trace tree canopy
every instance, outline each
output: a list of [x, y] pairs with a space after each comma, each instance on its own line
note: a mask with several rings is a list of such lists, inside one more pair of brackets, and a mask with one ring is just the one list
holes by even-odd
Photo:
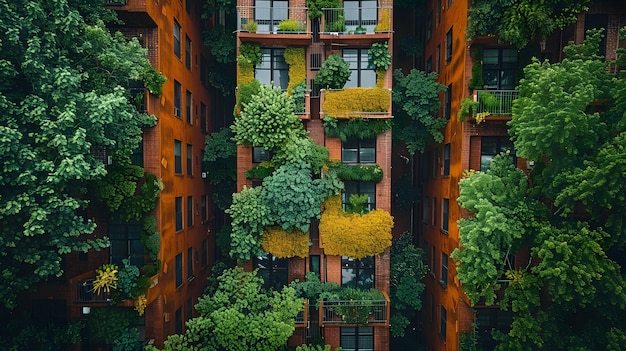
[[140, 81], [153, 93], [159, 94], [164, 79], [150, 64], [137, 40], [128, 41], [120, 34], [111, 34], [102, 21], [114, 18], [113, 13], [104, 9], [101, 2], [59, 0], [55, 1], [18, 1], [0, 1], [0, 30], [3, 34], [0, 46], [0, 161], [2, 168], [0, 175], [0, 245], [3, 249], [0, 253], [0, 299], [5, 307], [13, 307], [16, 294], [31, 287], [39, 281], [62, 274], [61, 263], [62, 256], [71, 252], [103, 248], [109, 244], [106, 240], [89, 238], [96, 225], [83, 215], [91, 197], [86, 190], [90, 183], [103, 177], [107, 172], [103, 163], [92, 155], [91, 150], [105, 149], [117, 163], [130, 163], [130, 158], [141, 139], [142, 129], [156, 124], [156, 118], [139, 112], [131, 102], [128, 81]]
[[[496, 333], [495, 338], [500, 341], [499, 350], [619, 350], [626, 344], [626, 293], [623, 267], [626, 263], [626, 204], [626, 79], [609, 74], [604, 59], [596, 55], [601, 36], [600, 31], [589, 31], [582, 45], [571, 44], [564, 49], [565, 59], [560, 63], [534, 62], [525, 68], [525, 77], [519, 84], [519, 98], [514, 101], [510, 132], [517, 155], [535, 162], [532, 171], [527, 174], [515, 168], [507, 155], [496, 156], [487, 172], [477, 172], [460, 182], [461, 191], [459, 199], [461, 205], [475, 215], [459, 221], [461, 249], [452, 254], [458, 265], [458, 276], [473, 304], [483, 296], [487, 305], [496, 302], [513, 312], [514, 317], [509, 334]], [[530, 256], [527, 262], [516, 262], [517, 269], [509, 265], [507, 257], [523, 248]], [[503, 300], [495, 301], [494, 290], [504, 288]]]
[[304, 308], [303, 299], [297, 297], [294, 287], [286, 286], [279, 292], [263, 290], [263, 280], [255, 272], [245, 272], [241, 266], [224, 270], [218, 279], [218, 284], [214, 290], [201, 297], [196, 305], [199, 316], [186, 322], [187, 329], [185, 335], [174, 335], [169, 337], [165, 344], [164, 350], [194, 350], [215, 351], [219, 350], [238, 351], [256, 350], [265, 351], [274, 351], [283, 346], [294, 331], [295, 316]]

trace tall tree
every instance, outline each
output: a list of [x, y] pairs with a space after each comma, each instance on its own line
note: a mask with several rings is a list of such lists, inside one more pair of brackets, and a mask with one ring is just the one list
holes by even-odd
[[143, 81], [152, 93], [159, 93], [164, 78], [152, 68], [137, 40], [127, 42], [121, 34], [111, 34], [102, 22], [115, 17], [103, 7], [103, 2], [57, 0], [53, 1], [0, 0], [0, 31], [3, 35], [0, 45], [0, 162], [2, 169], [0, 176], [0, 248], [0, 299], [5, 307], [13, 308], [16, 294], [31, 287], [38, 282], [63, 273], [60, 264], [62, 256], [71, 252], [102, 248], [108, 245], [106, 240], [89, 238], [96, 225], [81, 214], [89, 202], [90, 194], [86, 193], [89, 183], [104, 176], [107, 171], [103, 163], [91, 155], [93, 148], [107, 149], [116, 162], [127, 163], [141, 138], [142, 128], [155, 125], [155, 117], [139, 113], [130, 102], [130, 94], [125, 87], [129, 80]]
[[[514, 317], [509, 334], [495, 334], [500, 343], [498, 350], [621, 350], [626, 343], [626, 284], [624, 267], [626, 260], [626, 79], [608, 74], [607, 65], [597, 54], [601, 37], [599, 31], [590, 31], [582, 45], [570, 45], [564, 49], [565, 59], [560, 63], [535, 62], [524, 68], [525, 78], [519, 83], [519, 97], [514, 103], [510, 132], [517, 154], [536, 163], [529, 176], [516, 168], [502, 155], [492, 161], [491, 169], [484, 173], [478, 172], [461, 182], [460, 205], [474, 213], [473, 217], [459, 221], [462, 250], [452, 253], [458, 264], [458, 275], [471, 301], [475, 303], [483, 296], [488, 304], [495, 302], [494, 289], [504, 288], [504, 298], [499, 302], [502, 308], [512, 310]], [[527, 246], [530, 256], [529, 262], [518, 262], [518, 269], [508, 266], [506, 257]]]

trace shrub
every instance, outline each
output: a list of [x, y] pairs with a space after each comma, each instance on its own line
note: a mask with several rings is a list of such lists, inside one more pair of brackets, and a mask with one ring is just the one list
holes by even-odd
[[238, 91], [238, 98], [237, 104], [239, 109], [239, 113], [244, 110], [246, 105], [251, 101], [253, 96], [259, 93], [261, 84], [257, 79], [253, 79], [247, 84], [243, 84], [239, 86]]
[[252, 65], [256, 66], [262, 62], [262, 55], [260, 45], [255, 43], [242, 43], [239, 49], [240, 55], [248, 59]]
[[281, 258], [301, 257], [303, 258], [308, 257], [309, 245], [309, 237], [308, 233], [297, 230], [289, 232], [279, 227], [269, 227], [264, 229], [261, 245], [264, 251], [270, 253], [274, 256]]
[[321, 87], [327, 89], [342, 89], [348, 80], [351, 74], [349, 65], [339, 54], [331, 54], [322, 64], [318, 73], [315, 78], [315, 83]]
[[324, 95], [324, 101], [322, 101], [322, 111], [327, 115], [337, 118], [348, 118], [354, 116], [355, 112], [388, 112], [391, 101], [391, 94], [389, 90], [384, 88], [346, 88], [339, 91], [326, 91]]
[[465, 98], [461, 101], [458, 116], [459, 121], [464, 121], [469, 117], [471, 116], [473, 112], [475, 112], [479, 105], [479, 103], [470, 98]]
[[298, 21], [294, 19], [285, 19], [280, 22], [277, 28], [278, 31], [299, 32], [304, 32], [306, 29], [303, 22]]
[[377, 183], [381, 181], [383, 177], [383, 169], [378, 165], [356, 165], [344, 164], [340, 162], [333, 162], [328, 165], [329, 169], [335, 170], [337, 177], [344, 181], [362, 181], [375, 182]]
[[260, 164], [250, 169], [246, 170], [245, 175], [247, 179], [263, 179], [271, 175], [275, 171], [275, 167], [269, 162], [264, 161]]
[[391, 64], [391, 54], [388, 49], [388, 44], [386, 41], [384, 42], [373, 43], [371, 47], [368, 51], [369, 60], [375, 67], [377, 72], [380, 71], [387, 71]]
[[238, 71], [237, 84], [239, 86], [243, 85], [248, 84], [254, 80], [254, 65], [251, 60], [247, 58], [240, 54], [237, 58]]
[[287, 93], [292, 94], [294, 87], [300, 84], [305, 84], [306, 78], [306, 63], [305, 52], [304, 48], [289, 47], [284, 50], [284, 57], [285, 61], [289, 66], [289, 84], [287, 88]]
[[325, 133], [327, 137], [339, 138], [343, 141], [353, 138], [364, 139], [374, 138], [378, 135], [384, 133], [392, 128], [390, 120], [356, 118], [340, 120], [329, 116], [325, 116], [323, 121]]

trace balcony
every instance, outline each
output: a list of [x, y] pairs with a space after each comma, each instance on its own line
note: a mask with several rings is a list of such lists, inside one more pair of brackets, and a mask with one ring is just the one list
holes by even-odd
[[126, 6], [127, 2], [127, 0], [105, 0], [105, 6]]
[[279, 43], [282, 45], [306, 45], [310, 44], [311, 38], [311, 28], [308, 19], [308, 8], [304, 7], [282, 7], [244, 6], [237, 6], [237, 20], [238, 38], [243, 42], [257, 42], [263, 45], [269, 45]]
[[309, 310], [308, 300], [304, 300], [304, 306], [303, 310], [299, 312], [295, 319], [295, 326], [296, 328], [307, 327], [308, 321], [308, 308]]
[[392, 7], [355, 7], [353, 8], [327, 8], [323, 9], [323, 14], [320, 25], [320, 39], [325, 41], [348, 40], [350, 44], [368, 46], [377, 41], [387, 40], [391, 38], [393, 25], [392, 20]]
[[310, 110], [310, 93], [306, 91], [304, 98], [304, 102], [302, 103], [296, 103], [295, 106], [294, 111], [295, 113], [300, 119], [305, 120], [309, 120], [311, 115]]
[[94, 271], [86, 272], [70, 280], [71, 292], [71, 298], [74, 303], [79, 304], [92, 306], [97, 305], [109, 304], [112, 300], [112, 295], [110, 292], [100, 291], [100, 293], [96, 293], [93, 288], [93, 282], [96, 275]]
[[389, 326], [390, 306], [389, 296], [383, 292], [384, 300], [344, 300], [326, 301], [320, 302], [319, 314], [320, 326], [322, 327], [326, 325], [357, 325], [380, 326]]
[[391, 89], [383, 88], [345, 88], [338, 90], [328, 90], [322, 89], [320, 92], [320, 118], [327, 116], [339, 119], [362, 118], [369, 118], [384, 119], [393, 118], [392, 113], [392, 106]]
[[478, 106], [471, 116], [476, 118], [479, 114], [483, 114], [487, 113], [490, 118], [488, 119], [497, 119], [503, 117], [509, 118], [512, 114], [512, 106], [513, 102], [518, 96], [518, 91], [514, 90], [475, 90], [474, 101], [478, 101]]

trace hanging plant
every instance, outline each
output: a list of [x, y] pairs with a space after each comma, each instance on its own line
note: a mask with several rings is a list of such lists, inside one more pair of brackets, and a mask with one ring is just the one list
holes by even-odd
[[392, 128], [392, 121], [387, 119], [374, 119], [354, 118], [346, 120], [345, 119], [339, 120], [333, 117], [325, 116], [323, 121], [325, 133], [327, 137], [339, 138], [343, 141], [353, 138], [362, 139], [369, 139], [374, 138], [378, 135], [384, 133]]
[[302, 258], [308, 257], [309, 247], [309, 237], [308, 233], [298, 230], [290, 232], [276, 226], [265, 228], [263, 233], [261, 245], [263, 250], [279, 258], [303, 257]]
[[355, 214], [347, 214], [342, 208], [340, 196], [331, 196], [324, 202], [323, 211], [319, 225], [320, 237], [325, 253], [329, 255], [346, 256], [357, 259], [380, 254], [390, 247], [392, 238], [391, 231], [393, 227], [393, 217], [386, 211], [379, 209], [375, 209], [365, 215]]
[[375, 67], [377, 72], [380, 71], [384, 72], [387, 71], [391, 64], [391, 54], [388, 48], [388, 42], [383, 42], [373, 43], [371, 47], [368, 51], [369, 60]]

